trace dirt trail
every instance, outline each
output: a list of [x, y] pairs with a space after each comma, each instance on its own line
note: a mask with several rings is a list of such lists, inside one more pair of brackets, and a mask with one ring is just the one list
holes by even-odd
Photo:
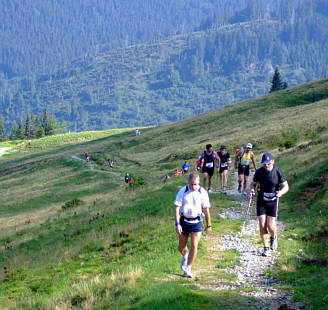
[[[258, 245], [259, 236], [258, 223], [255, 213], [255, 203], [253, 203], [251, 209], [251, 215], [247, 219], [245, 225], [242, 230], [236, 235], [220, 235], [214, 232], [205, 237], [206, 242], [206, 246], [210, 254], [210, 257], [214, 262], [220, 260], [220, 252], [233, 249], [240, 253], [241, 256], [239, 265], [232, 268], [224, 268], [225, 272], [236, 275], [237, 280], [233, 282], [224, 280], [216, 281], [218, 268], [215, 264], [207, 267], [207, 270], [197, 270], [197, 263], [193, 272], [195, 276], [205, 272], [209, 281], [205, 280], [197, 281], [196, 284], [201, 288], [215, 290], [239, 290], [241, 295], [254, 298], [254, 302], [242, 306], [240, 309], [262, 309], [275, 310], [284, 304], [288, 305], [292, 309], [303, 309], [301, 304], [294, 302], [292, 296], [292, 292], [284, 291], [278, 288], [280, 283], [279, 280], [265, 274], [267, 270], [275, 265], [280, 254], [278, 251], [272, 253], [270, 257], [261, 257], [263, 247]], [[245, 212], [248, 205], [248, 198], [241, 195], [237, 189], [238, 185], [236, 181], [232, 189], [225, 191], [227, 195], [236, 198], [240, 206], [224, 209], [218, 216], [232, 220], [241, 219], [245, 219]], [[286, 227], [285, 223], [278, 221], [278, 233], [284, 231]], [[233, 176], [237, 181], [237, 175]]]
[[7, 150], [11, 149], [11, 147], [3, 147], [1, 148], [0, 149], [0, 157], [4, 155]]
[[[123, 178], [119, 172], [107, 171], [96, 169], [95, 168], [93, 162], [89, 160], [86, 164], [90, 167], [90, 170], [95, 171], [101, 173], [106, 173], [114, 175], [121, 178], [122, 180]], [[71, 158], [77, 160], [81, 161], [85, 161], [85, 160], [75, 155], [72, 155]]]

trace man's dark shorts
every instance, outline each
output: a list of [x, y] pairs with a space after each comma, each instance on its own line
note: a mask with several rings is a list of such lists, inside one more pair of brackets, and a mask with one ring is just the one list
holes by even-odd
[[228, 167], [220, 167], [219, 172], [221, 174], [226, 170], [228, 170]]
[[185, 235], [189, 235], [189, 233], [194, 232], [202, 232], [203, 228], [203, 223], [204, 222], [200, 221], [197, 223], [189, 223], [185, 222], [183, 218], [180, 219], [180, 224], [182, 228], [182, 234]]
[[203, 166], [202, 169], [202, 173], [206, 173], [204, 172], [208, 173], [209, 176], [213, 176], [214, 174], [214, 167], [210, 168]]
[[242, 175], [249, 176], [250, 172], [250, 166], [248, 165], [245, 166], [245, 168], [243, 168], [243, 165], [239, 164], [238, 167], [238, 175]]
[[257, 204], [257, 216], [264, 215], [270, 216], [273, 217], [277, 217], [277, 205], [278, 199], [276, 199], [272, 201], [265, 201], [260, 197], [258, 197]]

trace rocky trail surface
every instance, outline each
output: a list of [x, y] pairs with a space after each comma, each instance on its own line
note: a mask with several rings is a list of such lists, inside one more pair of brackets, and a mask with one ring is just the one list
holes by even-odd
[[[232, 220], [243, 219], [245, 220], [240, 232], [235, 235], [220, 235], [214, 232], [205, 237], [207, 249], [210, 254], [209, 258], [215, 261], [220, 259], [220, 253], [230, 250], [234, 250], [240, 254], [240, 264], [233, 267], [223, 269], [225, 272], [235, 275], [237, 281], [228, 281], [213, 280], [218, 271], [218, 266], [214, 264], [206, 272], [211, 274], [210, 281], [203, 280], [199, 281], [197, 285], [201, 288], [215, 290], [237, 290], [243, 296], [251, 297], [255, 300], [246, 305], [242, 305], [240, 309], [276, 310], [277, 309], [304, 309], [300, 303], [293, 302], [292, 292], [280, 289], [282, 283], [277, 279], [271, 276], [266, 276], [266, 271], [275, 265], [280, 254], [279, 251], [272, 252], [268, 258], [261, 255], [263, 250], [262, 246], [258, 242], [260, 238], [259, 234], [258, 221], [255, 214], [256, 204], [254, 201], [249, 211], [248, 208], [249, 204], [248, 197], [244, 197], [237, 191], [237, 184], [234, 184], [233, 189], [224, 192], [231, 197], [234, 197], [239, 204], [235, 207], [223, 209], [217, 216], [223, 218]], [[278, 235], [286, 229], [286, 224], [278, 220]], [[205, 270], [197, 270], [197, 266], [193, 271], [196, 276]]]

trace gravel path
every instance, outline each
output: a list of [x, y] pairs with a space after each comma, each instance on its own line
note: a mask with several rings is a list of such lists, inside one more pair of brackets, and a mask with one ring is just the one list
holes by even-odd
[[[236, 235], [224, 235], [218, 236], [213, 234], [206, 237], [209, 245], [210, 258], [214, 260], [218, 258], [220, 252], [234, 249], [241, 254], [240, 265], [224, 269], [228, 273], [234, 274], [237, 278], [236, 282], [231, 284], [209, 283], [201, 283], [199, 287], [215, 290], [224, 290], [239, 289], [241, 295], [254, 298], [254, 302], [250, 303], [247, 307], [241, 309], [266, 309], [270, 310], [277, 309], [303, 309], [301, 304], [294, 302], [292, 296], [292, 292], [284, 291], [277, 288], [280, 283], [278, 279], [265, 275], [266, 271], [275, 265], [280, 254], [279, 252], [273, 252], [270, 257], [262, 257], [261, 254], [263, 250], [262, 246], [257, 246], [259, 238], [258, 221], [255, 216], [250, 214], [244, 224], [240, 232]], [[218, 216], [224, 218], [233, 220], [240, 219], [244, 219], [248, 205], [247, 197], [243, 197], [237, 190], [237, 184], [234, 184], [233, 189], [225, 192], [228, 196], [235, 197], [239, 204], [236, 207], [224, 209]], [[278, 235], [286, 229], [286, 225], [282, 222], [278, 220]], [[255, 204], [254, 202], [250, 213], [255, 213]], [[211, 272], [216, 273], [215, 266], [212, 265]]]
[[[94, 164], [90, 160], [86, 163], [90, 168], [90, 170], [102, 173], [108, 173], [116, 176], [121, 178], [122, 180], [123, 178], [119, 172], [107, 171], [95, 169]], [[85, 161], [85, 160], [75, 155], [71, 155], [72, 159], [73, 159], [81, 161]]]

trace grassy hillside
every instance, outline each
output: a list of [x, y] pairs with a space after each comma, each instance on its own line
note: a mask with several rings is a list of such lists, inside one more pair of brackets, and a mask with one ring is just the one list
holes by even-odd
[[[163, 176], [181, 166], [184, 160], [195, 161], [208, 142], [218, 148], [222, 144], [226, 145], [231, 153], [238, 146], [252, 142], [258, 163], [262, 152], [271, 151], [275, 155], [277, 164], [286, 174], [292, 190], [281, 200], [280, 219], [288, 224], [288, 228], [280, 238], [280, 261], [270, 272], [284, 281], [284, 288], [294, 290], [295, 298], [305, 303], [307, 309], [325, 309], [328, 305], [327, 240], [328, 220], [327, 195], [328, 79], [316, 82], [225, 107], [219, 110], [172, 124], [142, 130], [141, 136], [136, 137], [133, 130], [71, 144], [64, 144], [49, 148], [45, 139], [40, 151], [25, 147], [26, 154], [13, 153], [0, 159], [0, 216], [1, 226], [0, 245], [1, 279], [0, 307], [4, 309], [235, 309], [249, 309], [250, 298], [241, 295], [242, 291], [212, 291], [193, 285], [205, 281], [206, 274], [191, 281], [178, 277], [180, 256], [177, 251], [177, 240], [173, 224], [173, 202], [178, 186], [187, 183], [184, 177], [172, 178], [164, 185]], [[242, 222], [220, 219], [215, 216], [223, 208], [235, 206], [235, 201], [222, 194], [211, 195], [214, 234], [238, 233]], [[221, 269], [238, 263], [238, 254], [227, 258], [224, 253], [217, 263], [217, 281], [230, 283], [236, 280]], [[146, 185], [126, 190], [121, 178], [128, 171], [137, 180], [145, 180]], [[205, 267], [210, 263], [206, 256], [206, 239], [202, 239], [197, 264]], [[76, 156], [82, 158], [85, 151], [90, 152], [92, 165], [71, 157]], [[116, 167], [111, 172], [106, 164], [109, 158], [114, 159]]]

